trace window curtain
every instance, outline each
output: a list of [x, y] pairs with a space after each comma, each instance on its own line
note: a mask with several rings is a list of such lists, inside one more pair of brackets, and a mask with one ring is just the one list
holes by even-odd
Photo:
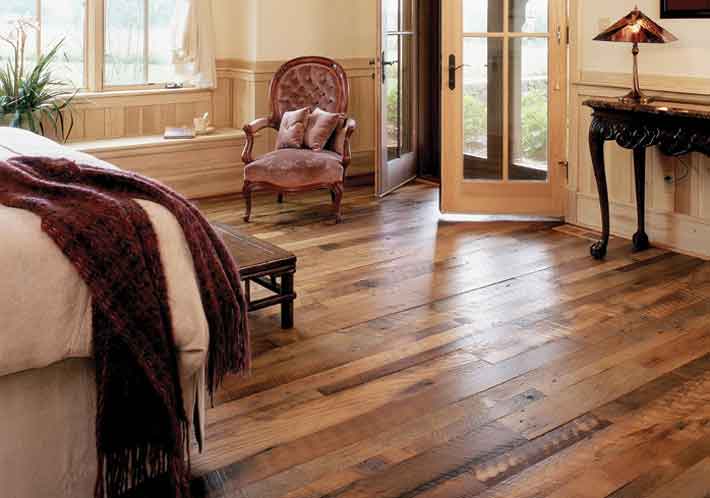
[[202, 88], [211, 88], [216, 86], [217, 79], [216, 72], [215, 37], [213, 23], [212, 0], [183, 0], [182, 8], [177, 9], [176, 38], [172, 58], [176, 73], [184, 83], [192, 84]]

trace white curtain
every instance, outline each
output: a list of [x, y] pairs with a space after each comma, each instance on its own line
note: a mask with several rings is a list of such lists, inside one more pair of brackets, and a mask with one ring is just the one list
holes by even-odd
[[215, 87], [217, 79], [216, 73], [215, 34], [213, 23], [212, 0], [182, 0], [176, 12], [176, 37], [172, 60], [177, 74], [187, 83], [204, 88]]

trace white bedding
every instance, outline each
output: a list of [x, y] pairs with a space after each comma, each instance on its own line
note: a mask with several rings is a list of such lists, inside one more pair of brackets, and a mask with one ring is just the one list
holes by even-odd
[[[9, 498], [92, 498], [97, 469], [95, 435], [96, 391], [91, 350], [91, 298], [87, 288], [72, 266], [40, 228], [40, 219], [34, 214], [0, 205], [0, 421], [0, 497]], [[204, 368], [209, 341], [207, 322], [202, 307], [190, 252], [178, 223], [168, 211], [153, 203], [139, 201], [149, 215], [159, 240], [161, 257], [165, 269], [178, 353], [181, 382], [186, 412], [191, 421], [194, 413], [199, 413], [199, 423], [204, 434]], [[113, 168], [110, 164], [63, 147], [51, 141], [24, 131], [0, 127], [0, 160], [21, 154], [68, 158], [100, 167]]]
[[[91, 297], [86, 286], [70, 263], [41, 229], [39, 217], [29, 212], [0, 205], [0, 376], [45, 367], [69, 358], [87, 358], [91, 356]], [[139, 201], [150, 217], [160, 243], [160, 253], [165, 270], [179, 360], [181, 379], [191, 378], [203, 368], [209, 342], [207, 322], [203, 311], [191, 255], [179, 224], [167, 210], [153, 202]], [[28, 155], [69, 158], [81, 163], [110, 168], [114, 166], [85, 154], [71, 150], [47, 139], [23, 130], [0, 127], [0, 161], [18, 155]]]

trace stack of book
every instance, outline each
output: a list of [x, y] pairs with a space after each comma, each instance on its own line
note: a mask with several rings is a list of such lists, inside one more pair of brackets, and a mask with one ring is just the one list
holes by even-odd
[[164, 138], [167, 139], [190, 139], [195, 138], [196, 134], [194, 128], [180, 127], [165, 127]]

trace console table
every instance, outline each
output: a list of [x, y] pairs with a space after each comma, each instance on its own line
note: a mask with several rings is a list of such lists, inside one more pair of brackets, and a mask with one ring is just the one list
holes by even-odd
[[678, 156], [693, 152], [700, 152], [710, 156], [710, 107], [692, 104], [678, 104], [655, 101], [650, 104], [627, 104], [615, 99], [600, 98], [587, 100], [583, 104], [593, 109], [592, 121], [589, 133], [589, 143], [600, 202], [602, 221], [602, 238], [591, 246], [591, 255], [597, 259], [603, 259], [606, 255], [610, 231], [610, 223], [609, 204], [604, 155], [604, 142], [614, 140], [621, 147], [633, 150], [638, 223], [638, 229], [633, 238], [633, 251], [641, 251], [651, 247], [645, 229], [645, 171], [646, 147], [658, 146], [661, 153], [671, 156]]

